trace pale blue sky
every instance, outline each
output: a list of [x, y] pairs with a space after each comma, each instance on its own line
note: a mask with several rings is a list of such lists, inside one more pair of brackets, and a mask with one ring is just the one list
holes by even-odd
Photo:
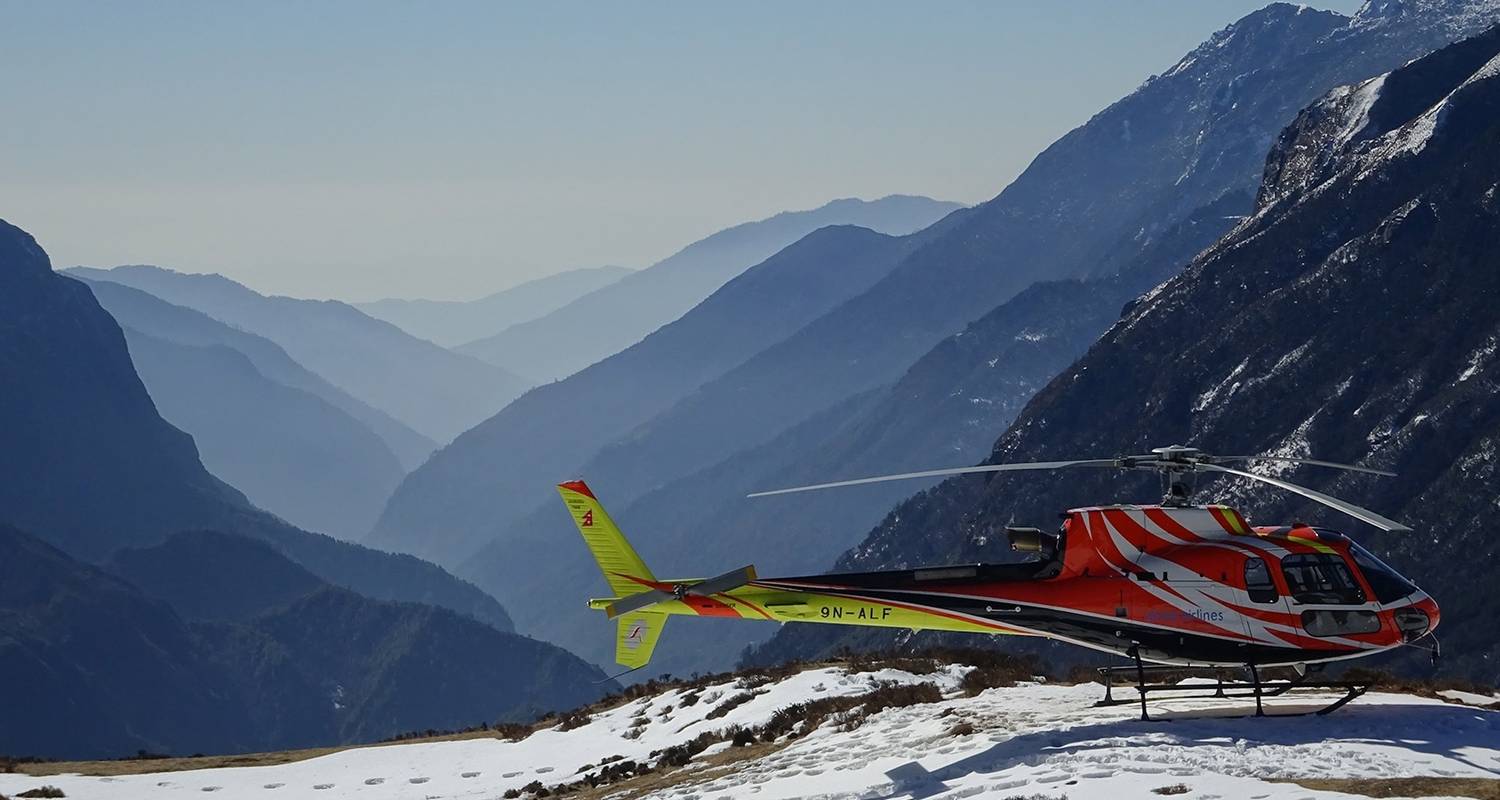
[[[2, 2], [0, 6], [0, 216], [37, 234], [58, 265], [140, 263], [223, 273], [262, 290], [312, 297], [474, 296], [560, 269], [609, 263], [643, 266], [723, 226], [840, 197], [914, 193], [974, 203], [995, 195], [1046, 144], [1175, 61], [1209, 34], [1264, 3], [1233, 0], [882, 3], [862, 2], [499, 3], [495, 2]], [[1313, 5], [1352, 14], [1358, 0], [1324, 0]]]

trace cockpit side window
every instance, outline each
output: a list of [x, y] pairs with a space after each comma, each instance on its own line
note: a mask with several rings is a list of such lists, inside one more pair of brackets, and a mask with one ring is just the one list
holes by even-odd
[[1398, 601], [1416, 592], [1416, 587], [1371, 553], [1358, 545], [1351, 543], [1350, 550], [1356, 564], [1378, 599], [1382, 603], [1390, 603]]
[[1300, 604], [1358, 605], [1365, 603], [1365, 596], [1343, 559], [1335, 553], [1289, 555], [1281, 559], [1282, 572], [1294, 601]]
[[1245, 582], [1250, 601], [1258, 603], [1273, 603], [1279, 600], [1279, 594], [1271, 576], [1270, 571], [1265, 561], [1259, 558], [1250, 558], [1246, 560], [1245, 571]]

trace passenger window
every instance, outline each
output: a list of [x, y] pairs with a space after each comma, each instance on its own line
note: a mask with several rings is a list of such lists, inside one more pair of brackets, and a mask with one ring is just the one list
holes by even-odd
[[1288, 555], [1281, 560], [1282, 571], [1293, 599], [1300, 604], [1359, 605], [1365, 603], [1365, 597], [1342, 558], [1335, 554], [1318, 554]]
[[1279, 595], [1265, 561], [1259, 558], [1251, 558], [1246, 561], [1245, 572], [1245, 582], [1250, 600], [1257, 603], [1272, 603], [1279, 600]]
[[1364, 634], [1377, 632], [1380, 628], [1379, 618], [1374, 612], [1359, 610], [1340, 611], [1332, 610], [1308, 610], [1301, 613], [1301, 618], [1304, 629], [1312, 636], [1325, 637], [1354, 634]]

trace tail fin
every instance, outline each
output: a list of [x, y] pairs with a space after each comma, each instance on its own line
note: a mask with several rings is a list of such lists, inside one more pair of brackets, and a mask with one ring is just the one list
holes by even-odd
[[[559, 492], [614, 595], [618, 598], [653, 590], [657, 583], [655, 576], [634, 550], [586, 484], [581, 479], [557, 485]], [[667, 614], [636, 609], [617, 618], [615, 650], [617, 663], [632, 669], [640, 668], [648, 663], [666, 621]]]
[[589, 549], [593, 555], [611, 589], [618, 598], [652, 589], [657, 579], [634, 550], [583, 481], [576, 480], [557, 485], [558, 489]]

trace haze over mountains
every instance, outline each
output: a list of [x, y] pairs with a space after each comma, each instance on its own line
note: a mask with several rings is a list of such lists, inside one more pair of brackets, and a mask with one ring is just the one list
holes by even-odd
[[205, 467], [244, 492], [252, 503], [299, 526], [351, 540], [363, 537], [405, 471], [384, 440], [363, 422], [323, 398], [329, 393], [351, 405], [360, 403], [296, 364], [275, 343], [230, 327], [196, 311], [172, 305], [138, 290], [106, 281], [88, 282], [103, 307], [122, 325], [134, 366], [163, 417], [194, 437]]
[[599, 290], [592, 292], [541, 318], [509, 328], [493, 336], [461, 346], [459, 350], [542, 382], [562, 378], [633, 344], [662, 325], [678, 318], [730, 279], [816, 229], [831, 225], [856, 225], [896, 236], [921, 229], [961, 206], [920, 196], [893, 195], [871, 201], [849, 198], [832, 201], [814, 210], [785, 212], [766, 219], [733, 226], [684, 247], [681, 251]]
[[273, 341], [304, 366], [372, 406], [393, 417], [435, 442], [445, 442], [502, 407], [527, 388], [527, 381], [503, 369], [451, 351], [415, 337], [390, 324], [368, 316], [346, 303], [262, 295], [221, 276], [182, 273], [151, 266], [126, 266], [105, 270], [79, 267], [68, 271], [80, 277], [119, 283], [144, 291], [171, 303], [198, 310], [214, 318]]
[[[44, 251], [24, 231], [0, 222], [0, 382], [8, 388], [0, 397], [0, 509], [5, 521], [0, 566], [0, 683], [37, 688], [7, 707], [28, 724], [0, 726], [0, 751], [60, 756], [118, 755], [139, 749], [236, 750], [329, 740], [329, 730], [346, 739], [393, 734], [444, 715], [453, 724], [479, 721], [465, 713], [525, 717], [540, 709], [569, 706], [603, 691], [599, 672], [556, 647], [515, 636], [505, 609], [484, 593], [426, 562], [364, 548], [301, 530], [252, 507], [244, 496], [203, 468], [192, 438], [162, 420], [135, 371], [123, 332], [84, 283], [53, 272]], [[253, 629], [197, 629], [150, 595], [153, 589], [112, 579], [90, 564], [139, 563], [121, 551], [157, 547], [147, 560], [163, 569], [157, 591], [174, 599], [194, 580], [204, 581], [200, 594], [229, 593], [218, 607], [262, 609]], [[319, 590], [286, 607], [284, 575], [303, 572], [316, 578]], [[518, 687], [508, 695], [474, 681], [485, 674]], [[177, 533], [215, 531], [212, 547], [203, 547]], [[225, 536], [242, 539], [259, 557], [238, 557]], [[239, 581], [213, 579], [209, 556], [223, 559], [220, 569]], [[479, 669], [461, 660], [477, 648], [490, 660]], [[280, 716], [267, 697], [296, 706]], [[406, 705], [426, 691], [434, 706]], [[337, 708], [345, 695], [365, 700]]]
[[447, 347], [457, 346], [494, 335], [511, 326], [527, 322], [547, 314], [583, 295], [619, 280], [634, 271], [626, 267], [606, 266], [571, 270], [537, 279], [473, 300], [386, 299], [353, 305], [371, 316], [391, 323], [416, 336]]

